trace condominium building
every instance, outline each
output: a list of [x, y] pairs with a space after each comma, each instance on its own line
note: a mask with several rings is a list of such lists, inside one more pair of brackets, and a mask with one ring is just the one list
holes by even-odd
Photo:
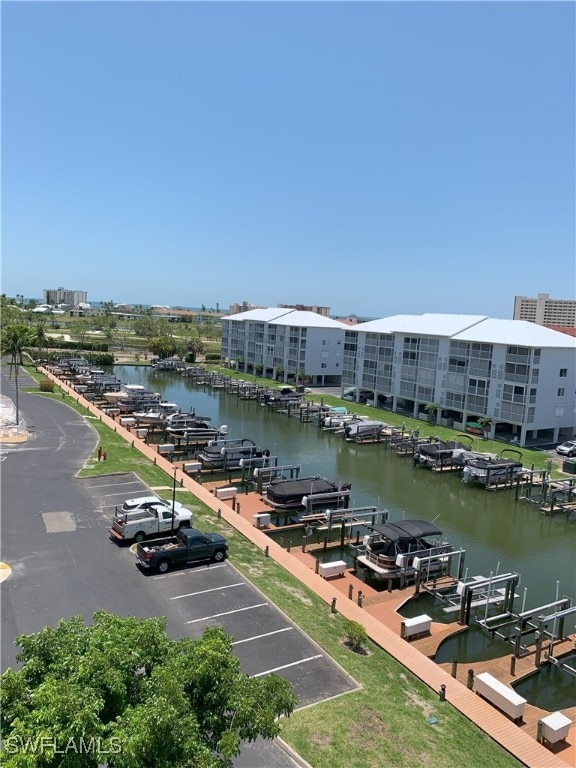
[[471, 422], [488, 423], [489, 436], [511, 439], [523, 446], [527, 441], [556, 442], [576, 435], [576, 339], [568, 335], [524, 321], [490, 319], [483, 316], [424, 314], [419, 316], [399, 315], [366, 322], [346, 329], [342, 373], [342, 389], [360, 393], [374, 404], [418, 418], [428, 418], [430, 411], [434, 411], [437, 423], [463, 429]]
[[534, 298], [516, 296], [514, 302], [514, 320], [524, 320], [541, 325], [553, 326], [576, 327], [576, 300], [550, 299], [549, 295], [543, 293]]
[[285, 382], [292, 381], [296, 383], [307, 382], [320, 385], [339, 385], [342, 371], [345, 327], [342, 323], [312, 312], [283, 308], [267, 308], [251, 310], [222, 318], [222, 355], [227, 364], [248, 372], [253, 372]]
[[87, 291], [71, 290], [60, 287], [56, 289], [43, 289], [44, 303], [53, 306], [61, 304], [67, 305], [71, 307], [76, 307], [80, 304], [87, 304]]

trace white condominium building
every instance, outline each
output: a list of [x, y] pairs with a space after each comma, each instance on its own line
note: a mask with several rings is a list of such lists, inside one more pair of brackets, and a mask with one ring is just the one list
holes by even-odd
[[361, 393], [371, 403], [418, 418], [425, 418], [432, 409], [438, 424], [464, 429], [471, 423], [486, 424], [491, 437], [510, 439], [524, 446], [527, 440], [556, 442], [576, 434], [576, 339], [568, 335], [524, 321], [494, 319], [482, 316], [424, 314], [420, 315], [397, 315], [360, 324], [346, 330], [342, 388]]
[[309, 311], [302, 311], [284, 308], [267, 308], [250, 310], [222, 318], [222, 355], [229, 365], [237, 367], [241, 370], [261, 375], [285, 382], [340, 385], [342, 371], [345, 324]]

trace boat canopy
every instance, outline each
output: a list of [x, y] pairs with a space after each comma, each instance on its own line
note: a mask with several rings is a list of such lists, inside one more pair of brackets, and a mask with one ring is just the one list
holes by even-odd
[[419, 519], [407, 520], [370, 526], [371, 530], [394, 542], [396, 542], [407, 539], [416, 539], [428, 536], [437, 536], [442, 535], [442, 531], [435, 525], [431, 522]]

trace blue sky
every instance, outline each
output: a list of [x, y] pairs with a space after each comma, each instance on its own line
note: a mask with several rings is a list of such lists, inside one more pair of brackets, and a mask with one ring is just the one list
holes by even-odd
[[575, 4], [566, 2], [2, 2], [2, 293], [41, 298], [44, 287], [87, 290], [89, 300], [227, 308], [233, 302], [330, 305], [332, 313], [378, 317], [396, 313], [449, 312], [512, 317], [514, 295], [574, 298], [576, 291], [575, 230]]

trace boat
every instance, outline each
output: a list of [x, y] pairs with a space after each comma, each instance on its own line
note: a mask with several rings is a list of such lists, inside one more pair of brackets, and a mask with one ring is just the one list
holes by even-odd
[[117, 406], [121, 403], [136, 402], [140, 401], [143, 404], [150, 402], [150, 406], [143, 406], [142, 410], [146, 407], [152, 407], [154, 403], [161, 402], [161, 394], [152, 392], [140, 384], [124, 384], [120, 390], [107, 392], [104, 393], [104, 397], [107, 402], [112, 405]]
[[269, 461], [270, 451], [259, 447], [255, 442], [247, 438], [238, 439], [220, 439], [212, 440], [198, 453], [197, 457], [204, 469], [221, 469], [225, 471], [245, 466], [254, 467], [266, 467]]
[[415, 466], [419, 465], [431, 468], [440, 468], [444, 466], [452, 466], [461, 464], [461, 456], [469, 447], [458, 441], [449, 441], [438, 440], [428, 443], [422, 443], [418, 445], [413, 457], [413, 462]]
[[355, 559], [358, 564], [372, 570], [376, 579], [393, 579], [414, 574], [416, 568], [415, 557], [424, 560], [426, 573], [437, 573], [443, 570], [447, 562], [445, 555], [453, 551], [453, 546], [442, 539], [442, 531], [432, 522], [420, 519], [410, 519], [401, 521], [369, 526], [370, 533], [364, 537], [363, 545], [358, 548], [359, 553]]
[[385, 422], [374, 420], [356, 420], [344, 426], [344, 436], [345, 440], [353, 442], [360, 442], [378, 439], [384, 430], [388, 426]]
[[[467, 483], [471, 483], [475, 482], [483, 485], [487, 485], [512, 481], [521, 478], [525, 471], [521, 459], [522, 454], [518, 451], [511, 449], [504, 449], [499, 456], [473, 458], [468, 460], [465, 464], [462, 473], [462, 482]], [[503, 455], [506, 451], [513, 454], [509, 459]]]
[[133, 416], [140, 424], [162, 425], [169, 415], [180, 413], [180, 407], [176, 402], [160, 401], [155, 407], [145, 410], [133, 412]]
[[228, 432], [228, 428], [225, 424], [219, 427], [211, 424], [210, 417], [197, 416], [193, 413], [178, 413], [170, 415], [166, 418], [163, 425], [167, 434], [179, 439], [208, 441], [226, 436]]
[[268, 504], [276, 509], [283, 510], [302, 510], [310, 506], [315, 506], [314, 500], [320, 501], [327, 506], [337, 504], [341, 501], [348, 498], [350, 493], [350, 485], [336, 483], [319, 476], [311, 476], [306, 478], [290, 479], [272, 479], [263, 494], [263, 500]]

